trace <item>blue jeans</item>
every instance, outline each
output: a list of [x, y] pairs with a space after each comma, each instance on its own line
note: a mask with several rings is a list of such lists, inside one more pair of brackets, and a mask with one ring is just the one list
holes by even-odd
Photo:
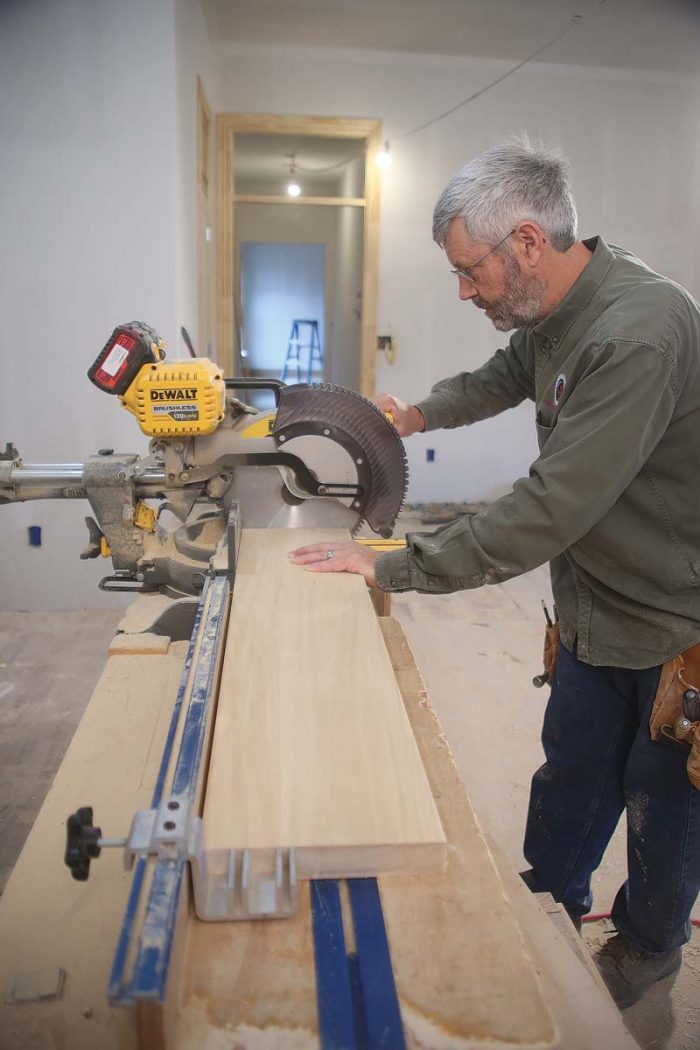
[[613, 925], [637, 947], [655, 955], [681, 945], [691, 937], [690, 913], [700, 888], [700, 791], [691, 786], [686, 772], [687, 750], [651, 741], [649, 719], [661, 667], [639, 670], [589, 666], [559, 645], [556, 676], [545, 715], [542, 738], [546, 761], [533, 776], [524, 847], [525, 856], [533, 869], [533, 881], [565, 906], [572, 917], [583, 916], [591, 907], [590, 875], [599, 865], [622, 812], [626, 806], [628, 878], [617, 893], [612, 910]]

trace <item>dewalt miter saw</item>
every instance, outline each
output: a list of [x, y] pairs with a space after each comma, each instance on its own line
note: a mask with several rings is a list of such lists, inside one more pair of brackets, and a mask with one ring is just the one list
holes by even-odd
[[[213, 561], [225, 555], [231, 508], [236, 507], [237, 525], [245, 527], [336, 527], [355, 532], [364, 519], [380, 537], [390, 536], [407, 488], [407, 465], [403, 445], [393, 425], [371, 402], [355, 392], [337, 386], [300, 384], [288, 387], [274, 380], [224, 377], [213, 361], [201, 358], [166, 361], [162, 340], [142, 322], [117, 326], [87, 374], [99, 389], [117, 396], [151, 441], [146, 457], [103, 449], [82, 464], [25, 464], [11, 443], [0, 456], [0, 503], [47, 498], [88, 499], [94, 515], [86, 518], [90, 538], [81, 558], [112, 557], [114, 572], [99, 584], [105, 590], [157, 590], [174, 597], [199, 594]], [[273, 390], [277, 409], [259, 413], [233, 395], [258, 386]]]

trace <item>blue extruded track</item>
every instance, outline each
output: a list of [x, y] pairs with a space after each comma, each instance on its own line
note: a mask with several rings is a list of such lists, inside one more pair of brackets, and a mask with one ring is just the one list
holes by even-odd
[[[108, 999], [115, 1004], [131, 1004], [137, 1001], [164, 1002], [171, 953], [183, 879], [187, 870], [187, 860], [160, 857], [156, 860], [153, 878], [139, 935], [136, 959], [132, 972], [127, 974], [127, 958], [134, 931], [135, 918], [140, 905], [146, 867], [146, 859], [140, 859], [137, 864], [108, 987]], [[198, 778], [208, 712], [230, 585], [226, 576], [206, 580], [199, 603], [191, 638], [151, 804], [155, 808], [161, 801], [166, 774], [169, 767], [183, 701], [187, 691], [196, 648], [199, 641], [188, 708], [170, 793], [187, 797], [194, 801]], [[202, 627], [202, 617], [210, 595], [206, 624]]]
[[400, 1011], [377, 881], [373, 878], [347, 880], [356, 947], [356, 952], [348, 954], [345, 944], [339, 886], [335, 880], [317, 880], [310, 883], [315, 956], [319, 1030], [322, 1050], [404, 1050], [405, 1046]]

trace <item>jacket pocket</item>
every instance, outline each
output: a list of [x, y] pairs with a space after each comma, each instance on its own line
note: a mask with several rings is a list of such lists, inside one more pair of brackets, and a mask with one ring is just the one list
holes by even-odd
[[687, 578], [691, 584], [697, 585], [700, 580], [698, 569], [690, 554], [681, 541], [674, 526], [669, 510], [653, 477], [644, 467], [640, 473], [644, 479], [653, 497], [656, 508], [668, 539], [679, 560], [685, 568], [687, 573]]

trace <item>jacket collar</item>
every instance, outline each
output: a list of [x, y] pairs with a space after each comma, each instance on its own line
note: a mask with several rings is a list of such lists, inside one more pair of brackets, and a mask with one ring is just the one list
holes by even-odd
[[537, 342], [549, 343], [555, 348], [560, 344], [575, 321], [587, 306], [607, 276], [616, 258], [601, 236], [595, 236], [582, 242], [593, 253], [585, 268], [569, 291], [551, 313], [532, 330]]

